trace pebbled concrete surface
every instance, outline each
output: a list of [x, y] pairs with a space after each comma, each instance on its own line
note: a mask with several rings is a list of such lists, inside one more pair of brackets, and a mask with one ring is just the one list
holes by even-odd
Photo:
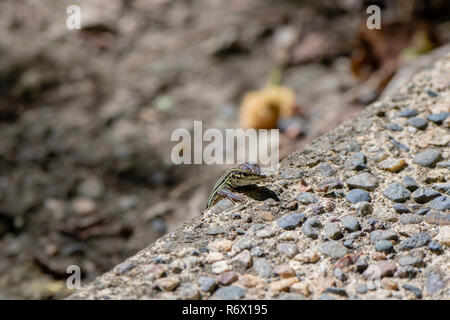
[[[249, 197], [246, 203], [235, 205], [225, 200], [157, 241], [79, 290], [70, 299], [449, 299], [448, 278], [450, 266], [449, 173], [450, 118], [443, 113], [450, 111], [450, 53], [416, 75], [407, 84], [390, 96], [372, 104], [356, 117], [286, 158], [272, 174], [276, 182], [242, 192]], [[398, 114], [411, 114], [426, 121], [426, 126], [413, 126], [417, 122]], [[347, 196], [352, 189], [352, 202], [363, 196], [367, 201], [352, 203]], [[290, 214], [302, 214], [306, 217], [294, 216], [287, 220]], [[408, 108], [417, 112], [404, 112]]]

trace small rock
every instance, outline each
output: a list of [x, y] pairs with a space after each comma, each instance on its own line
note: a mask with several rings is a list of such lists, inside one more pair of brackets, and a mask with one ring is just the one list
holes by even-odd
[[341, 296], [348, 296], [346, 290], [342, 288], [332, 287], [327, 287], [325, 291], [327, 293], [335, 294]]
[[281, 228], [286, 230], [290, 230], [300, 225], [306, 220], [306, 216], [303, 214], [290, 214], [285, 216], [278, 220], [277, 225]]
[[335, 259], [337, 259], [341, 258], [347, 254], [348, 250], [341, 242], [337, 241], [327, 241], [327, 242], [320, 244], [318, 247], [319, 252], [327, 256], [329, 256]]
[[364, 284], [358, 284], [356, 287], [356, 293], [360, 294], [364, 294], [367, 293], [368, 289], [366, 284], [362, 283]]
[[437, 197], [429, 203], [430, 210], [431, 209], [432, 209], [440, 211], [445, 211], [450, 210], [450, 197], [446, 196], [440, 196], [438, 197]]
[[392, 262], [387, 260], [381, 260], [376, 262], [376, 263], [371, 265], [364, 271], [363, 276], [367, 279], [373, 279], [373, 280], [382, 278], [388, 276], [393, 276], [397, 268], [396, 267], [395, 263]]
[[316, 214], [323, 214], [325, 211], [325, 207], [321, 204], [318, 203], [310, 205], [311, 210]]
[[425, 220], [427, 223], [439, 225], [450, 225], [450, 214], [447, 214], [441, 213], [438, 211], [429, 211], [426, 215]]
[[439, 125], [443, 123], [450, 114], [450, 112], [439, 112], [441, 113], [436, 113], [428, 115], [427, 118], [429, 120]]
[[277, 244], [277, 251], [291, 258], [292, 257], [297, 254], [298, 250], [296, 245], [295, 244], [287, 243], [281, 243]]
[[301, 294], [306, 297], [308, 297], [310, 294], [309, 286], [308, 283], [304, 282], [296, 282], [291, 286], [289, 290], [292, 292], [300, 293]]
[[320, 234], [320, 232], [318, 229], [321, 225], [320, 221], [316, 218], [310, 218], [303, 224], [302, 229], [303, 234], [308, 237], [312, 239], [317, 239]]
[[129, 261], [126, 261], [116, 267], [115, 269], [115, 273], [116, 275], [120, 275], [125, 273], [131, 270], [135, 267], [135, 264]]
[[421, 290], [417, 287], [409, 284], [403, 284], [402, 286], [405, 290], [410, 291], [416, 296], [416, 298], [422, 299], [422, 294]]
[[412, 178], [408, 176], [405, 176], [402, 181], [403, 186], [407, 189], [412, 192], [419, 188], [419, 186], [416, 181]]
[[294, 259], [304, 263], [316, 263], [320, 258], [316, 251], [311, 249], [307, 249], [302, 252], [303, 253], [297, 254], [294, 258]]
[[432, 251], [436, 253], [441, 253], [443, 250], [442, 246], [438, 243], [434, 241], [432, 241], [428, 244], [428, 248]]
[[213, 300], [238, 300], [246, 296], [246, 290], [238, 286], [229, 286], [227, 287], [223, 287], [219, 289], [215, 292], [211, 298]]
[[411, 117], [408, 122], [410, 126], [414, 127], [421, 130], [427, 129], [426, 128], [428, 124], [427, 120], [422, 118], [416, 117]]
[[155, 281], [155, 285], [161, 290], [166, 291], [173, 291], [180, 283], [180, 281], [178, 277], [176, 276], [167, 276], [169, 277], [159, 279]]
[[216, 280], [210, 277], [204, 276], [200, 276], [197, 282], [200, 287], [202, 291], [209, 292], [213, 292], [215, 289], [217, 285], [217, 284]]
[[318, 201], [314, 194], [313, 194], [309, 192], [302, 192], [298, 194], [296, 198], [299, 202], [305, 205], [313, 203], [317, 203]]
[[427, 208], [422, 208], [418, 210], [417, 209], [416, 214], [421, 215], [426, 215], [424, 214], [428, 213], [429, 209]]
[[409, 250], [421, 247], [427, 245], [431, 240], [430, 236], [428, 234], [424, 233], [418, 233], [407, 239], [402, 241], [399, 246], [399, 248], [401, 251], [405, 250]]
[[398, 117], [403, 117], [408, 118], [413, 117], [417, 115], [418, 115], [418, 111], [413, 109], [404, 109], [398, 113]]
[[442, 159], [441, 153], [440, 150], [436, 149], [428, 149], [422, 152], [421, 152], [414, 156], [413, 161], [414, 163], [424, 167], [434, 167], [437, 162]]
[[326, 163], [322, 164], [318, 167], [318, 168], [323, 177], [329, 177], [335, 174], [336, 173], [335, 171], [330, 164]]
[[450, 246], [450, 226], [448, 225], [440, 227], [438, 235], [435, 238], [438, 242], [446, 246]]
[[346, 276], [342, 269], [338, 268], [335, 268], [333, 271], [333, 275], [338, 279], [341, 281], [345, 281], [346, 280]]
[[421, 204], [426, 203], [430, 201], [435, 198], [440, 196], [440, 193], [432, 189], [426, 188], [419, 188], [411, 194], [412, 199], [416, 202]]
[[245, 268], [248, 268], [252, 266], [252, 259], [251, 254], [249, 250], [244, 250], [238, 254], [232, 259], [232, 263]]
[[398, 124], [394, 122], [393, 122], [386, 124], [386, 129], [390, 130], [391, 131], [402, 131], [403, 129], [403, 127], [402, 127]]
[[360, 216], [364, 216], [368, 215], [372, 213], [372, 208], [371, 204], [365, 201], [359, 201], [361, 202], [357, 202], [354, 206], [359, 217]]
[[362, 272], [368, 268], [368, 263], [364, 256], [362, 256], [358, 258], [355, 265], [358, 272]]
[[397, 203], [396, 202], [393, 206], [394, 210], [398, 213], [402, 214], [403, 213], [407, 213], [411, 212], [409, 208], [403, 204]]
[[393, 246], [391, 242], [387, 240], [380, 240], [375, 243], [375, 249], [380, 252], [390, 252], [393, 250]]
[[397, 234], [394, 230], [388, 229], [386, 230], [376, 230], [371, 232], [370, 235], [370, 242], [374, 244], [375, 243], [381, 240], [396, 240], [398, 239], [398, 235]]
[[220, 261], [216, 262], [211, 265], [212, 271], [213, 273], [218, 274], [225, 272], [230, 271], [230, 267], [226, 261]]
[[218, 278], [218, 282], [223, 285], [229, 285], [234, 282], [238, 280], [238, 275], [237, 273], [233, 271], [228, 271], [230, 272], [225, 272], [219, 275]]
[[290, 293], [282, 293], [278, 298], [278, 300], [305, 300], [305, 296], [302, 295], [297, 293], [293, 293], [289, 292]]
[[348, 157], [344, 165], [350, 169], [359, 171], [367, 167], [365, 166], [367, 160], [365, 155], [363, 153], [359, 152], [355, 152], [355, 153]]
[[324, 225], [324, 230], [326, 235], [329, 239], [336, 240], [342, 238], [343, 235], [337, 223], [328, 223]]
[[288, 265], [286, 263], [275, 268], [274, 272], [282, 278], [290, 278], [295, 276], [295, 274], [294, 270]]
[[179, 287], [178, 292], [179, 296], [184, 300], [199, 300], [200, 296], [200, 293], [196, 285], [192, 283], [185, 283]]
[[439, 273], [430, 273], [430, 274], [427, 279], [425, 284], [427, 292], [429, 295], [433, 295], [438, 293], [446, 287], [446, 284]]
[[269, 290], [277, 292], [282, 291], [287, 291], [289, 288], [291, 286], [299, 281], [298, 278], [294, 277], [290, 277], [292, 278], [283, 279], [269, 283], [268, 286]]
[[417, 224], [423, 221], [424, 220], [422, 216], [415, 214], [404, 214], [399, 218], [399, 222], [403, 224]]
[[435, 183], [434, 185], [433, 183], [433, 188], [437, 189], [438, 190], [447, 194], [448, 196], [450, 193], [450, 183]]
[[270, 278], [272, 275], [273, 271], [271, 265], [269, 261], [265, 259], [257, 259], [254, 263], [253, 267], [256, 272], [260, 277], [265, 278]]
[[383, 191], [383, 195], [389, 199], [395, 202], [405, 202], [410, 197], [411, 193], [410, 191], [403, 187], [400, 183], [394, 182], [393, 182]]
[[361, 189], [353, 189], [347, 193], [346, 198], [349, 202], [353, 203], [357, 203], [363, 201], [367, 202], [371, 202], [371, 198], [369, 194], [365, 191]]
[[360, 225], [357, 219], [351, 216], [346, 216], [341, 219], [342, 226], [343, 225], [345, 230], [350, 232], [354, 232], [358, 230], [360, 226]]
[[377, 186], [377, 179], [372, 175], [368, 173], [364, 172], [364, 173], [359, 174], [350, 178], [346, 180], [346, 184], [351, 188], [357, 188], [370, 191], [375, 189]]
[[420, 257], [410, 256], [403, 256], [405, 257], [400, 257], [397, 262], [402, 266], [414, 266], [418, 267], [422, 265], [422, 259], [418, 258]]
[[404, 159], [398, 159], [390, 157], [378, 163], [377, 167], [380, 169], [395, 173], [401, 170], [408, 165]]

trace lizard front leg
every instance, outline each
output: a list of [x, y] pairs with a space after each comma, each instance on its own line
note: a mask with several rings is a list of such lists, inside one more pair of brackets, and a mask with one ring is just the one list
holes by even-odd
[[237, 202], [241, 202], [245, 200], [245, 197], [242, 196], [232, 192], [230, 189], [226, 189], [224, 188], [220, 190], [219, 189], [218, 194], [219, 196], [230, 199], [232, 201]]

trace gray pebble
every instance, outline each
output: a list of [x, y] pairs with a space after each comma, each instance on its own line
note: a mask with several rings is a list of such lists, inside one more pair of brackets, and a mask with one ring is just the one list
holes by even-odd
[[364, 172], [364, 173], [359, 174], [350, 178], [346, 180], [346, 184], [351, 188], [357, 188], [370, 191], [374, 190], [377, 186], [378, 183], [376, 177], [369, 173]]
[[265, 259], [258, 259], [254, 262], [253, 267], [254, 269], [259, 276], [263, 278], [269, 278], [272, 276], [273, 272], [273, 270], [269, 261]]
[[349, 202], [353, 203], [357, 203], [361, 201], [371, 202], [371, 198], [368, 192], [361, 189], [353, 189], [347, 193], [346, 198]]
[[427, 188], [419, 188], [411, 194], [412, 199], [416, 202], [421, 204], [426, 203], [437, 197], [439, 197], [441, 194], [435, 190]]
[[446, 168], [450, 169], [450, 160], [444, 160], [446, 161], [441, 161], [437, 163], [436, 162], [436, 167], [441, 168]]
[[450, 195], [450, 183], [434, 183], [432, 187], [438, 190], [447, 194], [448, 195]]
[[238, 286], [231, 285], [231, 286], [221, 288], [216, 291], [211, 298], [213, 300], [238, 300], [244, 297], [245, 297], [246, 291], [242, 288]]
[[336, 173], [332, 166], [330, 164], [326, 163], [319, 165], [319, 170], [323, 177], [329, 177], [335, 174]]
[[293, 293], [289, 292], [291, 293], [283, 293], [276, 299], [279, 300], [304, 300], [306, 299], [305, 296], [302, 295], [297, 293]]
[[402, 241], [399, 246], [399, 249], [403, 251], [404, 250], [409, 250], [421, 247], [427, 245], [431, 240], [430, 236], [428, 234], [424, 233], [420, 233], [412, 236], [407, 239]]
[[433, 295], [440, 292], [442, 290], [446, 287], [446, 284], [439, 273], [431, 273], [428, 277], [425, 284], [426, 288], [428, 294]]
[[306, 219], [306, 216], [303, 214], [290, 214], [285, 216], [278, 220], [277, 225], [281, 228], [287, 230], [293, 229], [298, 226], [302, 224]]
[[393, 207], [396, 212], [399, 213], [410, 213], [411, 211], [408, 207], [403, 204], [397, 203], [395, 203]]
[[200, 297], [200, 293], [197, 286], [195, 284], [191, 283], [184, 283], [179, 287], [177, 291], [181, 298], [185, 300], [198, 300]]
[[357, 219], [351, 216], [346, 216], [341, 219], [342, 226], [343, 225], [345, 230], [350, 232], [354, 232], [358, 230], [360, 226], [360, 225]]
[[409, 284], [403, 284], [402, 287], [406, 290], [411, 291], [416, 297], [417, 298], [422, 298], [422, 294], [421, 290], [417, 287]]
[[396, 261], [402, 266], [419, 266], [422, 264], [422, 260], [418, 257], [412, 256], [403, 256], [405, 257], [401, 257]]
[[308, 237], [313, 239], [317, 239], [320, 233], [320, 232], [317, 227], [321, 227], [321, 225], [320, 221], [316, 218], [310, 218], [303, 224], [302, 229], [303, 234]]
[[413, 109], [404, 109], [398, 113], [398, 117], [404, 117], [408, 118], [413, 117], [417, 115], [418, 115], [418, 111]]
[[386, 129], [387, 129], [391, 131], [402, 131], [403, 129], [403, 127], [402, 127], [398, 124], [394, 122], [392, 122], [386, 125]]
[[393, 182], [383, 191], [383, 195], [389, 199], [395, 202], [405, 202], [410, 197], [411, 193], [410, 191], [405, 188], [399, 183], [397, 182]]
[[384, 252], [390, 252], [393, 250], [393, 246], [391, 242], [387, 240], [380, 240], [375, 243], [375, 248], [377, 251]]
[[423, 221], [423, 217], [419, 215], [415, 214], [404, 214], [399, 218], [399, 222], [406, 225], [407, 224], [417, 224]]
[[406, 189], [410, 190], [411, 192], [414, 191], [419, 188], [419, 186], [416, 181], [412, 178], [408, 176], [405, 176], [402, 181], [402, 183]]
[[335, 268], [333, 271], [333, 275], [338, 279], [341, 281], [345, 281], [347, 277], [346, 276], [342, 269], [338, 268]]
[[348, 296], [348, 295], [345, 289], [341, 288], [333, 287], [327, 287], [325, 291], [327, 293], [335, 294], [337, 295], [344, 296]]
[[372, 243], [376, 243], [377, 241], [384, 240], [396, 240], [398, 239], [398, 235], [395, 231], [391, 229], [386, 229], [388, 230], [377, 230], [370, 232], [370, 242]]
[[336, 240], [342, 238], [343, 235], [337, 223], [328, 223], [324, 225], [324, 230], [326, 235], [329, 239]]
[[367, 293], [368, 289], [366, 284], [358, 284], [356, 288], [356, 293], [360, 294], [364, 294]]
[[434, 241], [432, 241], [428, 244], [428, 248], [432, 251], [438, 253], [442, 252], [443, 249], [441, 245], [438, 243]]
[[298, 250], [296, 245], [291, 243], [280, 243], [278, 244], [277, 245], [277, 251], [291, 258], [292, 257], [297, 254]]
[[200, 276], [197, 281], [198, 285], [199, 285], [201, 290], [207, 292], [213, 292], [217, 286], [217, 284], [216, 280], [210, 277], [202, 276]]
[[318, 200], [317, 199], [314, 194], [307, 192], [302, 192], [298, 194], [296, 198], [299, 202], [306, 205], [306, 204], [317, 203]]
[[348, 249], [339, 241], [328, 241], [319, 245], [318, 248], [319, 252], [327, 256], [329, 256], [335, 259], [339, 259], [341, 258], [348, 253]]
[[445, 211], [450, 210], [450, 197], [446, 196], [440, 196], [438, 197], [437, 197], [429, 203], [430, 210], [431, 209], [432, 209], [440, 211]]
[[359, 171], [367, 167], [365, 166], [367, 160], [365, 155], [363, 153], [359, 152], [355, 152], [355, 153], [348, 157], [344, 165], [350, 169]]
[[439, 113], [431, 114], [427, 116], [427, 119], [439, 125], [450, 115], [450, 112], [441, 112]]
[[437, 162], [442, 159], [441, 151], [438, 149], [428, 149], [424, 151], [417, 154], [413, 157], [413, 161], [414, 163], [424, 167], [434, 167]]
[[408, 122], [410, 126], [412, 126], [418, 129], [423, 130], [427, 127], [428, 123], [426, 119], [421, 118], [417, 117], [412, 117], [414, 118], [410, 118]]
[[420, 215], [424, 215], [430, 210], [427, 208], [422, 208], [418, 210], [417, 209], [416, 214]]
[[354, 205], [354, 209], [355, 208], [358, 215], [359, 216], [364, 216], [368, 215], [372, 213], [372, 208], [371, 204], [365, 201], [360, 201]]

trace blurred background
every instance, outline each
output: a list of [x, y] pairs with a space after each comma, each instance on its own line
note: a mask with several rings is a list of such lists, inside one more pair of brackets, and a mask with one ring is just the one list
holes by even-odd
[[[204, 128], [280, 128], [280, 156], [283, 157], [362, 110], [365, 106], [391, 90], [408, 77], [408, 72], [422, 56], [450, 41], [450, 2], [445, 0], [338, 1], [204, 0], [1, 0], [0, 9], [0, 299], [59, 299], [71, 294], [65, 284], [68, 265], [79, 265], [82, 271], [82, 284], [86, 283], [203, 211], [210, 189], [225, 169], [221, 166], [193, 165], [173, 165], [170, 159], [172, 131], [177, 128], [193, 129], [193, 120], [202, 120]], [[67, 6], [80, 5], [82, 30], [70, 30], [66, 28]], [[381, 7], [381, 30], [368, 30], [366, 7], [372, 4]]]

